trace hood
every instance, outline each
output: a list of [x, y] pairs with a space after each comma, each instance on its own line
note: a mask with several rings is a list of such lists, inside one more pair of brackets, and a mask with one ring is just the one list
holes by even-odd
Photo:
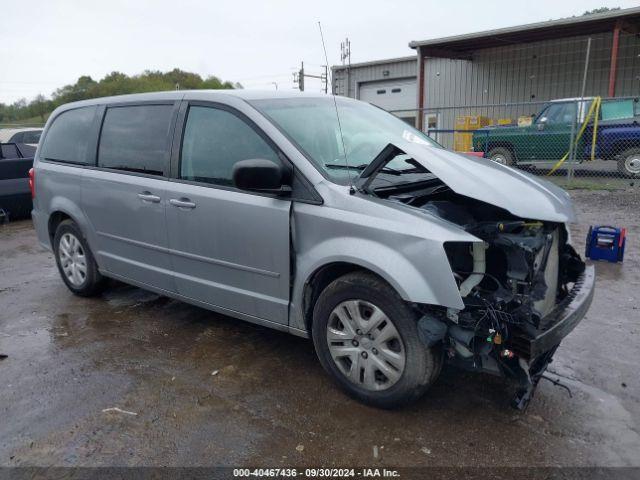
[[460, 155], [446, 150], [409, 141], [406, 141], [392, 145], [411, 157], [431, 172], [456, 193], [505, 209], [514, 215], [522, 218], [556, 222], [575, 222], [576, 216], [572, 203], [567, 192], [550, 182], [513, 168], [482, 158]]

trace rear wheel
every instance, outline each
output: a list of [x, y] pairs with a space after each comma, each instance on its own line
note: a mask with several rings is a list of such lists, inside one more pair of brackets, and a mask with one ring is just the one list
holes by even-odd
[[75, 294], [81, 296], [93, 296], [102, 291], [105, 283], [104, 277], [99, 273], [97, 265], [85, 239], [76, 223], [71, 220], [65, 220], [57, 227], [54, 239], [54, 250], [57, 264], [61, 277], [68, 288]]
[[489, 150], [487, 157], [494, 162], [509, 166], [513, 166], [515, 162], [513, 154], [510, 150], [504, 147], [497, 147]]
[[626, 177], [633, 178], [640, 178], [640, 148], [636, 147], [623, 151], [620, 156], [617, 163], [619, 173], [620, 173]]
[[314, 308], [312, 333], [315, 347], [321, 363], [342, 388], [359, 400], [378, 407], [391, 408], [411, 402], [420, 397], [436, 378], [441, 366], [441, 356], [438, 351], [428, 348], [420, 342], [417, 330], [417, 315], [397, 294], [388, 284], [371, 274], [363, 272], [356, 272], [341, 277], [329, 285], [321, 294]]

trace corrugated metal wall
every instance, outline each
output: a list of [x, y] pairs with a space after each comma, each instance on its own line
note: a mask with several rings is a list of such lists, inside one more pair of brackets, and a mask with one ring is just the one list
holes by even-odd
[[[463, 115], [480, 115], [496, 121], [501, 118], [508, 118], [515, 122], [519, 116], [527, 116], [537, 113], [548, 100], [562, 98], [579, 97], [581, 93], [588, 37], [583, 36], [485, 49], [474, 52], [472, 61], [438, 58], [425, 58], [425, 114], [432, 117], [437, 116], [436, 129], [454, 129], [456, 117]], [[622, 32], [620, 39], [615, 96], [640, 96], [640, 37]], [[609, 76], [613, 34], [609, 32], [592, 36], [585, 96], [606, 96], [608, 92]], [[445, 137], [439, 140], [448, 147], [452, 147], [452, 138]], [[507, 107], [491, 105], [517, 103]]]
[[[426, 58], [425, 63], [425, 112], [437, 115], [437, 129], [452, 129], [457, 115], [482, 115], [493, 119], [510, 118], [515, 121], [518, 116], [535, 114], [547, 100], [580, 96], [588, 36], [576, 37], [502, 46], [473, 52], [472, 61], [441, 58]], [[418, 64], [413, 57], [353, 65], [348, 75], [345, 67], [333, 67], [333, 86], [336, 94], [358, 98], [358, 85], [364, 82], [416, 77]], [[621, 33], [619, 48], [616, 96], [640, 96], [640, 38], [633, 34]], [[597, 95], [607, 96], [613, 33], [606, 32], [591, 36], [592, 40], [585, 95]], [[505, 103], [521, 103], [510, 107], [475, 107]]]
[[[576, 37], [480, 50], [474, 53], [472, 61], [437, 58], [426, 58], [425, 63], [425, 107], [430, 108], [515, 102], [545, 101], [551, 99], [580, 96], [587, 43], [587, 37]], [[622, 34], [620, 42], [618, 75], [615, 96], [630, 96], [639, 94], [640, 82], [640, 39], [634, 35]], [[607, 95], [612, 38], [612, 32], [592, 36], [591, 52], [586, 87], [586, 95]]]
[[[417, 76], [417, 56], [416, 58], [404, 59], [386, 62], [375, 63], [360, 65], [352, 65], [349, 75], [347, 69], [342, 67], [333, 67], [333, 82], [335, 94], [357, 98], [357, 84], [363, 82], [385, 80], [397, 78], [408, 78]], [[384, 75], [385, 70], [389, 72], [388, 75]], [[349, 76], [349, 82], [346, 80]]]
[[635, 96], [640, 94], [640, 36], [623, 33], [620, 37], [618, 67], [618, 71], [616, 85], [616, 96]]

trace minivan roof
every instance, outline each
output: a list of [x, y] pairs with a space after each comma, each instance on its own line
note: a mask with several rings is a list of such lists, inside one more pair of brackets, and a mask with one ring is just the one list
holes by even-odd
[[208, 97], [212, 100], [220, 99], [221, 96], [234, 97], [246, 100], [256, 100], [276, 98], [324, 97], [328, 94], [320, 93], [313, 93], [294, 91], [254, 90], [234, 89], [220, 89], [218, 90], [181, 90], [158, 92], [140, 93], [105, 97], [101, 97], [69, 103], [62, 106], [65, 110], [71, 107], [85, 106], [99, 104], [156, 100], [176, 100], [189, 99], [196, 95], [200, 101], [204, 97]]

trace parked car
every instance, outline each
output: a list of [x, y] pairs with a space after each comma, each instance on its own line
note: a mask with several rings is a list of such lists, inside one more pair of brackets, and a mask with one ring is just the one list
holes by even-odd
[[39, 142], [42, 132], [42, 128], [7, 128], [5, 129], [0, 129], [0, 143], [10, 143], [23, 144], [35, 147]]
[[32, 207], [32, 202], [30, 190], [28, 173], [33, 164], [33, 156], [29, 156], [27, 152], [24, 151], [24, 147], [13, 143], [0, 143], [0, 223], [13, 219], [28, 218]]
[[99, 294], [109, 277], [240, 319], [313, 339], [320, 362], [341, 387], [359, 400], [381, 407], [394, 407], [418, 398], [435, 381], [444, 362], [512, 378], [521, 385], [515, 404], [524, 407], [561, 341], [584, 316], [593, 296], [594, 274], [570, 245], [566, 223], [576, 219], [568, 194], [552, 184], [492, 162], [449, 152], [409, 125], [376, 107], [347, 98], [252, 91], [192, 91], [129, 95], [78, 102], [57, 108], [47, 122], [34, 164], [34, 222], [40, 244], [53, 249], [62, 280], [73, 293], [84, 296]]
[[[496, 126], [486, 127], [476, 130], [473, 135], [473, 149], [477, 152], [484, 152], [487, 158], [506, 165], [525, 164], [535, 164], [540, 162], [559, 161], [570, 149], [573, 128], [576, 136], [595, 98], [554, 100], [545, 105], [528, 126]], [[616, 160], [619, 172], [625, 176], [640, 178], [640, 105], [637, 99], [608, 99], [601, 102], [595, 148], [595, 158], [606, 160]], [[575, 157], [579, 162], [590, 158], [593, 139], [593, 122], [591, 120], [577, 144], [575, 150]]]

